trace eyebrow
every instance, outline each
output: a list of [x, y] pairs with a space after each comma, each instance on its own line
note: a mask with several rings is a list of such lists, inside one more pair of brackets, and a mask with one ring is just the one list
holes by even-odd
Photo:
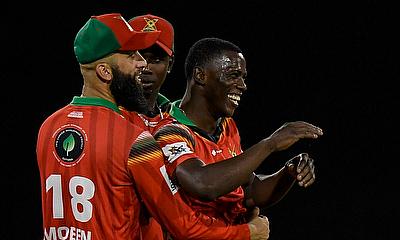
[[115, 51], [115, 53], [125, 54], [130, 56], [134, 55], [137, 51], [138, 50], [132, 50], [134, 51], [130, 50], [117, 50], [119, 51]]

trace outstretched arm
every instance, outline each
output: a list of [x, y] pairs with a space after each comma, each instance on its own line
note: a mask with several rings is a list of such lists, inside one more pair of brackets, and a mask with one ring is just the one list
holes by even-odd
[[[300, 121], [286, 123], [274, 132], [273, 134], [257, 143], [241, 154], [235, 157], [212, 164], [206, 164], [195, 155], [188, 159], [177, 164], [175, 172], [176, 178], [184, 190], [201, 199], [209, 200], [213, 200], [218, 197], [228, 193], [232, 191], [239, 186], [248, 184], [249, 179], [252, 174], [263, 161], [267, 157], [274, 151], [280, 151], [286, 149], [302, 138], [311, 138], [315, 139], [323, 134], [321, 129], [311, 124]], [[189, 139], [192, 137], [180, 135], [179, 139]], [[162, 141], [158, 141], [161, 146], [167, 145]], [[186, 140], [190, 146], [196, 143], [189, 144], [190, 140]]]

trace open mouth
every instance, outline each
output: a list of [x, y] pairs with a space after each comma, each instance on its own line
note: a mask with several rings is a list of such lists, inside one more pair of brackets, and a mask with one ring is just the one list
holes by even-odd
[[142, 84], [142, 79], [140, 74], [136, 74], [135, 76], [135, 80], [139, 83]]
[[141, 83], [144, 89], [152, 87], [153, 83], [154, 82], [150, 82], [142, 81]]
[[232, 94], [234, 93], [230, 94], [227, 95], [230, 101], [236, 106], [238, 106], [240, 101], [240, 95], [238, 94]]
[[136, 80], [141, 84], [143, 88], [149, 88], [153, 85], [153, 81], [149, 81], [146, 77], [142, 77], [144, 76], [139, 74], [136, 76]]

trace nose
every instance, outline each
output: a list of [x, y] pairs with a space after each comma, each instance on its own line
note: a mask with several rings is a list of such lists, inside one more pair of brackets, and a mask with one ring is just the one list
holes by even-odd
[[240, 78], [240, 79], [236, 85], [238, 89], [240, 89], [242, 92], [247, 90], [247, 86], [244, 81], [244, 78]]
[[146, 60], [139, 52], [140, 51], [136, 51], [135, 55], [135, 59], [137, 62], [137, 68], [143, 69], [147, 67], [148, 64]]

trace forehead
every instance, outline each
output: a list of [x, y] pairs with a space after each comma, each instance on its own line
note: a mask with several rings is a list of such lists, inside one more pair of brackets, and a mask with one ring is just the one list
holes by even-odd
[[238, 69], [236, 68], [240, 68], [241, 69], [246, 67], [246, 62], [244, 57], [242, 53], [240, 53], [232, 51], [226, 51], [217, 58], [216, 57], [215, 61], [219, 67], [223, 70], [227, 70], [233, 68]]
[[159, 56], [168, 56], [168, 55], [161, 47], [156, 44], [154, 44], [150, 47], [142, 50], [139, 50], [139, 52], [144, 54], [145, 53], [154, 54], [152, 55]]

